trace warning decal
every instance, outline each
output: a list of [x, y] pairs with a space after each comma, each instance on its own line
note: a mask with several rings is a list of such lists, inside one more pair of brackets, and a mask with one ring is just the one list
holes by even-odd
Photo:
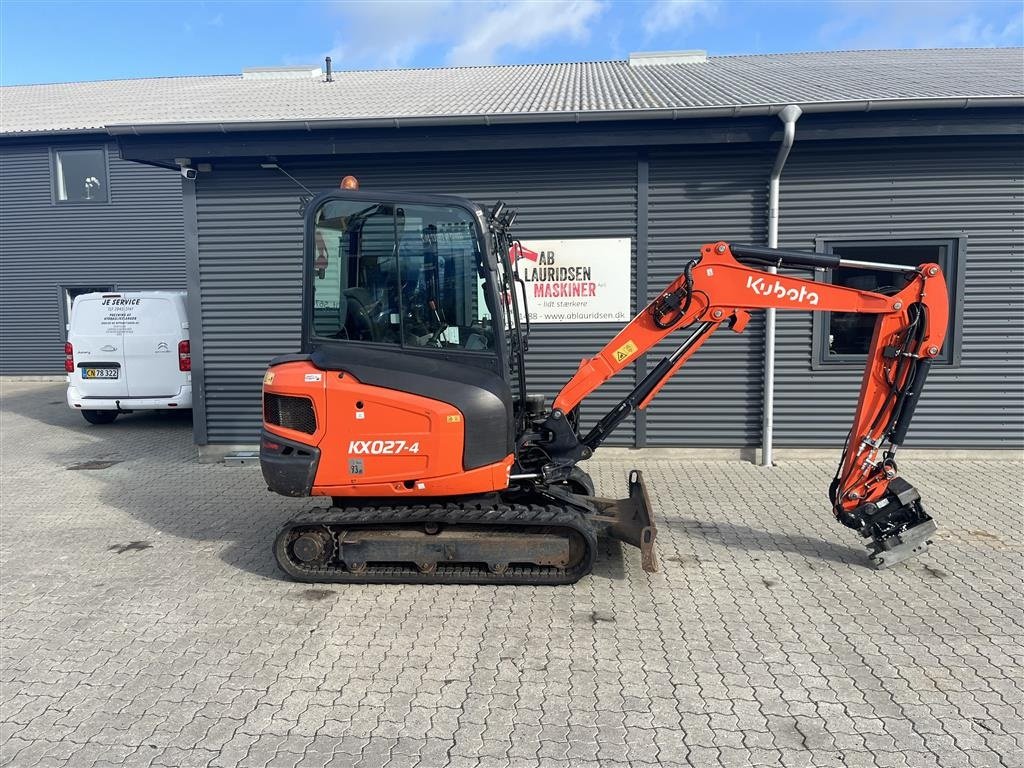
[[630, 340], [614, 351], [614, 358], [617, 363], [621, 363], [627, 360], [637, 352], [638, 348], [636, 344]]

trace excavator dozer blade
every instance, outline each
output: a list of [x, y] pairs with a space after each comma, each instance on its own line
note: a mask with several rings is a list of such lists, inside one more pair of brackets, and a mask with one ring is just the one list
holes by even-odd
[[632, 470], [629, 477], [629, 495], [626, 499], [615, 500], [598, 498], [593, 500], [598, 506], [601, 513], [592, 519], [595, 523], [603, 525], [608, 536], [640, 549], [642, 569], [647, 572], [655, 572], [658, 568], [657, 556], [655, 545], [657, 530], [652, 516], [651, 505], [641, 471]]

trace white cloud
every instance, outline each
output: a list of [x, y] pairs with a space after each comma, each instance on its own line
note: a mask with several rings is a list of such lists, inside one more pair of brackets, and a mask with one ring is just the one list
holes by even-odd
[[453, 21], [451, 11], [456, 4], [455, 0], [409, 0], [396, 2], [341, 2], [334, 7], [342, 25], [330, 53], [335, 64], [353, 67], [399, 67], [407, 64], [420, 48], [438, 42], [445, 37], [445, 30]]
[[471, 0], [408, 0], [403, 2], [340, 2], [333, 7], [342, 27], [329, 54], [338, 66], [379, 68], [408, 66], [424, 48], [438, 49], [449, 64], [458, 65], [488, 64], [500, 60], [502, 52], [532, 50], [546, 43], [568, 38], [574, 41], [586, 40], [592, 24], [604, 10], [604, 4], [595, 0], [571, 0], [564, 2], [533, 0], [478, 2]]
[[919, 2], [903, 0], [860, 0], [834, 3], [836, 15], [819, 28], [818, 35], [823, 45], [838, 49], [980, 47], [1022, 45], [1024, 11], [1018, 3], [980, 3], [963, 0], [947, 0], [943, 2]]
[[716, 4], [708, 0], [654, 0], [648, 7], [642, 19], [643, 28], [648, 38], [672, 31], [689, 29], [701, 20], [707, 20], [713, 17], [716, 11]]
[[585, 40], [589, 34], [589, 24], [603, 11], [603, 4], [592, 0], [574, 0], [554, 3], [543, 0], [524, 0], [520, 2], [492, 5], [478, 23], [469, 26], [462, 40], [451, 49], [448, 55], [448, 62], [455, 65], [493, 63], [503, 49], [518, 50], [532, 49], [547, 41], [557, 41], [566, 37], [574, 41]]

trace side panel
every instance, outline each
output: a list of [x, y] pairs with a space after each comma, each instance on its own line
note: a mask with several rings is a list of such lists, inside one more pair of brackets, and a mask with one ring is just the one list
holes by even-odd
[[450, 404], [461, 414], [465, 429], [461, 456], [463, 470], [474, 469], [500, 460], [513, 452], [515, 440], [510, 388], [504, 378], [492, 371], [459, 363], [468, 359], [454, 352], [444, 357], [419, 355], [410, 351], [373, 349], [357, 344], [340, 343], [336, 345], [324, 345], [311, 356], [311, 362], [330, 380], [338, 379], [342, 372], [351, 375], [364, 384]]
[[316, 418], [316, 430], [311, 434], [266, 423], [266, 431], [321, 449], [313, 490], [314, 495], [388, 496], [393, 495], [437, 495], [486, 492], [506, 487], [511, 457], [467, 473], [463, 468], [463, 447], [466, 422], [460, 410], [444, 402], [360, 382], [353, 375], [319, 370], [306, 361], [273, 366], [264, 378], [264, 393], [311, 398]]
[[51, 147], [103, 146], [102, 141], [71, 142], [55, 138], [52, 144], [5, 142], [0, 149], [0, 249], [3, 255], [3, 276], [0, 280], [0, 326], [5, 334], [0, 349], [0, 374], [61, 375], [65, 330], [61, 316], [61, 285], [124, 290], [185, 288], [185, 271], [181, 179], [176, 172], [119, 160], [115, 146], [107, 144], [110, 203], [53, 203], [51, 191], [50, 151]]

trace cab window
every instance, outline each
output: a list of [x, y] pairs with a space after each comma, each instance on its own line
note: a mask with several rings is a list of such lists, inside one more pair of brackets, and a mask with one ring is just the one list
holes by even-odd
[[490, 352], [494, 347], [494, 335], [482, 279], [481, 256], [471, 213], [455, 206], [375, 204], [345, 199], [324, 202], [316, 211], [313, 244], [313, 335], [322, 338], [433, 348]]

